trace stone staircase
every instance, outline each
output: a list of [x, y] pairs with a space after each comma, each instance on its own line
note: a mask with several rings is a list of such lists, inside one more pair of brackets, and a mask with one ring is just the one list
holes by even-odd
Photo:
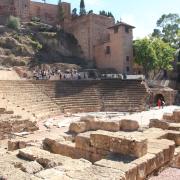
[[74, 112], [72, 113], [79, 112], [88, 112], [99, 111], [101, 110], [100, 97], [94, 84], [89, 82], [90, 81], [35, 81], [36, 85], [43, 91], [55, 102], [60, 106], [64, 113], [65, 112]]
[[145, 108], [144, 98], [147, 96], [146, 88], [145, 88], [144, 84], [141, 84], [141, 81], [135, 80], [94, 80], [90, 81], [33, 81], [40, 89], [40, 91], [44, 91], [51, 99], [59, 105], [64, 112], [78, 112], [113, 111], [128, 112], [132, 111], [132, 112], [144, 110]]
[[34, 117], [39, 118], [49, 117], [52, 116], [57, 115], [61, 113], [59, 106], [55, 103], [45, 94], [38, 90], [40, 89], [34, 85], [31, 81], [0, 81], [0, 96], [13, 104], [15, 106], [13, 107], [18, 107], [25, 111], [26, 112], [31, 113]]

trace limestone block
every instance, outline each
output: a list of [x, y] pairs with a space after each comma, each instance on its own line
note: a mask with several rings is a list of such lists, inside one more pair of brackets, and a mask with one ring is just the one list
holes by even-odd
[[102, 130], [115, 132], [119, 131], [120, 127], [120, 125], [118, 121], [102, 121], [100, 129]]
[[176, 168], [180, 168], [180, 147], [177, 147], [175, 150], [175, 151], [173, 159], [171, 166], [172, 167]]
[[174, 141], [177, 146], [179, 146], [180, 144], [180, 132], [177, 131], [167, 130], [168, 136], [167, 134], [167, 139], [172, 140]]
[[124, 120], [120, 120], [120, 130], [125, 131], [134, 131], [138, 130], [139, 126], [138, 122], [133, 120], [125, 119]]
[[23, 158], [28, 160], [33, 161], [39, 158], [40, 157], [44, 156], [48, 156], [50, 153], [50, 152], [40, 149], [36, 147], [32, 147], [34, 146], [30, 147], [29, 147], [19, 150], [18, 155]]
[[173, 120], [176, 122], [180, 123], [180, 109], [178, 109], [174, 111], [173, 114]]
[[71, 123], [69, 127], [69, 131], [73, 133], [79, 133], [86, 132], [88, 130], [86, 122], [73, 122], [75, 123]]
[[153, 154], [157, 157], [155, 159], [156, 169], [157, 169], [163, 165], [164, 163], [164, 153], [162, 149], [158, 149], [153, 147], [148, 147], [148, 153]]
[[112, 152], [119, 153], [125, 155], [129, 155], [135, 157], [140, 157], [146, 154], [147, 152], [147, 140], [145, 138], [141, 137], [136, 137], [121, 136], [117, 137], [114, 137], [110, 138], [110, 151]]
[[153, 154], [151, 154], [147, 153], [146, 155], [135, 160], [130, 163], [132, 164], [136, 164], [137, 166], [137, 179], [144, 179], [156, 169], [156, 156]]
[[96, 131], [90, 134], [90, 139], [91, 145], [95, 147], [96, 148], [105, 150], [109, 151], [110, 149], [110, 136], [112, 136], [112, 133], [107, 131], [97, 130], [99, 131]]
[[180, 123], [169, 123], [169, 130], [178, 131], [180, 131]]
[[31, 161], [33, 162], [28, 162], [21, 164], [20, 170], [21, 168], [21, 170], [30, 174], [34, 174], [42, 170], [43, 170], [43, 168], [40, 164], [35, 161]]
[[158, 139], [167, 138], [167, 134], [169, 134], [167, 132], [159, 128], [150, 128], [146, 130], [143, 132], [143, 137], [144, 137], [148, 139]]
[[54, 167], [54, 169], [66, 171], [78, 171], [91, 167], [92, 163], [87, 160], [81, 158], [79, 159], [74, 159], [68, 158], [63, 161], [61, 166], [58, 166]]
[[9, 140], [8, 143], [8, 151], [13, 151], [19, 149], [19, 141], [13, 140]]
[[96, 149], [92, 147], [90, 141], [90, 135], [92, 132], [93, 131], [89, 131], [87, 132], [78, 134], [75, 138], [75, 147], [81, 149], [92, 152], [96, 151], [94, 150]]
[[155, 119], [151, 119], [150, 122], [149, 126], [150, 128], [154, 127], [155, 128], [168, 129], [169, 127], [169, 123], [161, 120]]
[[122, 176], [125, 176], [125, 179], [132, 180], [136, 180], [137, 174], [137, 166], [135, 164], [131, 164], [127, 163], [126, 165], [123, 161], [114, 161], [110, 159], [102, 159], [102, 160], [95, 162], [96, 167], [97, 166], [110, 168], [120, 170], [122, 172]]
[[109, 151], [116, 153], [138, 157], [140, 157], [147, 153], [147, 140], [144, 138], [140, 136], [129, 136], [129, 133], [124, 133], [122, 134], [118, 133], [105, 131], [99, 130], [98, 131], [91, 133], [90, 138], [91, 145], [99, 149], [101, 149]]
[[[67, 176], [73, 179], [84, 180], [107, 180], [111, 179], [116, 180], [126, 180], [125, 176], [123, 172], [117, 169], [110, 168], [104, 167], [93, 165], [89, 168], [87, 168], [81, 171], [75, 172], [77, 171], [73, 171], [67, 172]], [[131, 180], [130, 178], [129, 180]]]
[[170, 122], [173, 120], [173, 114], [171, 113], [165, 113], [164, 112], [163, 117], [162, 119]]
[[[170, 161], [170, 148], [168, 144], [161, 144], [160, 141], [162, 140], [152, 140], [154, 141], [149, 141], [148, 144], [148, 148], [152, 147], [153, 148], [159, 149], [163, 151], [164, 160], [164, 164], [165, 163]], [[157, 145], [158, 143], [158, 147]]]

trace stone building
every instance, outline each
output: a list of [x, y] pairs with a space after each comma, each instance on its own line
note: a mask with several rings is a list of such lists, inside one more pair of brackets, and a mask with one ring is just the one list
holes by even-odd
[[102, 43], [96, 45], [95, 48], [95, 58], [97, 66], [97, 67], [102, 68], [111, 68], [116, 70], [121, 73], [131, 74], [132, 73], [133, 57], [133, 49], [132, 45], [133, 39], [133, 35], [132, 31], [134, 27], [125, 23], [121, 22], [120, 22], [108, 28], [109, 31], [107, 35], [107, 39], [103, 39], [106, 40]]
[[133, 33], [133, 26], [127, 24], [122, 22], [115, 24], [114, 18], [95, 14], [91, 13], [86, 15], [73, 17], [71, 13], [71, 3], [62, 2], [61, 4], [64, 14], [64, 21], [59, 22], [58, 16], [58, 12], [59, 6], [55, 5], [44, 3], [35, 2], [30, 0], [0, 0], [0, 24], [4, 24], [6, 22], [9, 15], [13, 15], [21, 18], [22, 21], [26, 21], [30, 20], [34, 17], [38, 17], [41, 21], [45, 23], [54, 25], [59, 24], [64, 28], [64, 30], [74, 35], [78, 41], [82, 49], [85, 58], [89, 61], [95, 62], [98, 68], [107, 69], [111, 68], [121, 73], [125, 73], [129, 74], [132, 73], [132, 69], [133, 51], [132, 47]]

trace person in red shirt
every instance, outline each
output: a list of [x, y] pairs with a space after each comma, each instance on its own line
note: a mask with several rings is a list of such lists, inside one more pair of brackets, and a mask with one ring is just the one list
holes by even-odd
[[158, 99], [158, 100], [157, 104], [160, 110], [161, 107], [161, 99]]

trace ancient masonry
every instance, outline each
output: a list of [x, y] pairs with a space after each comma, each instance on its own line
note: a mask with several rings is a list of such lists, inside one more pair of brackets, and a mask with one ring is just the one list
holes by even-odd
[[[52, 117], [57, 115], [61, 115], [63, 111], [67, 112], [67, 117], [70, 112], [103, 111], [104, 109], [122, 111], [114, 107], [126, 107], [126, 112], [133, 102], [142, 111], [141, 103], [137, 104], [135, 97], [140, 101], [144, 102], [144, 96], [147, 95], [145, 87], [140, 81], [133, 80], [113, 81], [105, 80], [107, 81], [57, 81], [53, 82], [35, 81], [0, 81], [0, 97], [1, 101], [0, 116], [0, 177], [14, 180], [18, 179], [22, 180], [26, 179], [33, 180], [49, 179], [52, 180], [59, 179], [72, 180], [76, 179], [83, 180], [102, 180], [109, 180], [113, 179], [118, 180], [142, 180], [147, 178], [165, 168], [170, 166], [180, 168], [180, 110], [176, 110], [171, 114], [164, 114], [162, 120], [156, 119], [150, 120], [149, 127], [143, 128], [139, 125], [137, 121], [130, 119], [117, 119], [115, 120], [98, 118], [93, 116], [84, 116], [73, 122], [67, 128], [58, 128], [54, 126], [47, 129], [41, 125], [41, 119], [47, 117]], [[123, 97], [126, 93], [130, 98], [127, 102], [127, 98], [115, 100], [119, 97]]]
[[[101, 120], [91, 116], [81, 117], [80, 122], [71, 123], [68, 133], [58, 133], [56, 137], [51, 134], [43, 140], [41, 139], [32, 141], [31, 135], [25, 139], [21, 138], [17, 138], [8, 142], [8, 147], [9, 153], [1, 155], [0, 170], [0, 174], [4, 177], [19, 179], [44, 179], [65, 179], [70, 180], [75, 179], [86, 180], [90, 179], [95, 180], [99, 179], [111, 180], [109, 179], [126, 180], [143, 180], [165, 167], [170, 166], [180, 168], [180, 134], [179, 129], [175, 128], [169, 129], [167, 125], [160, 125], [160, 120], [158, 123], [158, 128], [156, 128], [157, 124], [153, 119], [150, 125], [150, 128], [143, 131], [138, 131], [139, 125], [136, 121], [124, 119], [125, 120], [113, 121]], [[170, 115], [164, 115], [164, 117], [169, 123], [169, 127], [173, 127], [170, 124], [175, 122], [179, 127], [180, 117], [180, 112], [179, 110]], [[10, 167], [12, 171], [8, 171]]]
[[132, 50], [133, 32], [133, 26], [127, 24], [122, 22], [115, 24], [114, 19], [109, 17], [104, 16], [95, 14], [92, 13], [84, 16], [73, 17], [71, 13], [71, 3], [62, 2], [61, 4], [64, 14], [64, 21], [60, 23], [58, 20], [58, 6], [50, 4], [34, 2], [29, 0], [0, 0], [0, 24], [5, 24], [9, 15], [12, 15], [20, 17], [22, 21], [30, 21], [34, 17], [40, 18], [42, 22], [53, 25], [60, 24], [66, 31], [71, 33], [75, 36], [79, 43], [81, 47], [83, 52], [84, 58], [93, 62], [96, 62], [97, 67], [105, 69], [110, 68], [114, 69], [121, 73], [131, 74], [132, 72], [133, 48]]

